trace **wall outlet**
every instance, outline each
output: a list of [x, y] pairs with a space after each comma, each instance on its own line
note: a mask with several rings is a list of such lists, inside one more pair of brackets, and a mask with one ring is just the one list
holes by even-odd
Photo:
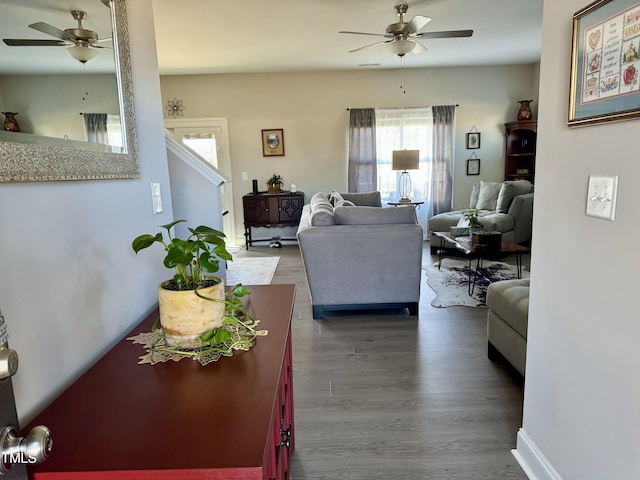
[[586, 214], [589, 216], [613, 221], [615, 217], [615, 212], [617, 193], [618, 176], [590, 175], [587, 196], [587, 201]]
[[248, 172], [242, 172], [241, 176], [242, 180], [248, 180]]

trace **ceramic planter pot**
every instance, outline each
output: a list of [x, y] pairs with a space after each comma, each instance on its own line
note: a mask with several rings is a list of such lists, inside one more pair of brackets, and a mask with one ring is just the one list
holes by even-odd
[[[220, 327], [225, 310], [224, 303], [206, 300], [197, 296], [193, 290], [173, 291], [162, 287], [171, 281], [167, 280], [161, 283], [158, 288], [160, 320], [166, 343], [170, 345], [191, 346], [199, 336], [213, 328]], [[205, 277], [217, 281], [215, 285], [197, 290], [201, 295], [211, 298], [224, 300], [224, 281], [218, 277]]]

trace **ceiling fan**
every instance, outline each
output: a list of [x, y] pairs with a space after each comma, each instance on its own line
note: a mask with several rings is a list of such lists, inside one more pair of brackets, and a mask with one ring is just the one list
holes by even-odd
[[78, 23], [77, 28], [69, 28], [62, 30], [43, 22], [39, 22], [28, 25], [28, 27], [56, 38], [56, 40], [42, 39], [3, 39], [4, 43], [9, 46], [65, 46], [69, 55], [83, 64], [95, 59], [98, 55], [98, 51], [93, 49], [106, 48], [98, 44], [98, 42], [108, 41], [112, 38], [99, 39], [97, 32], [83, 28], [82, 21], [87, 18], [86, 12], [78, 10], [70, 10], [72, 16]]
[[353, 53], [372, 46], [383, 44], [388, 44], [392, 52], [401, 57], [408, 53], [412, 52], [416, 54], [424, 51], [427, 49], [416, 40], [423, 39], [452, 38], [471, 37], [474, 30], [457, 30], [433, 32], [419, 32], [431, 21], [430, 17], [419, 15], [414, 16], [409, 22], [405, 22], [404, 17], [408, 9], [408, 4], [398, 4], [394, 8], [399, 18], [399, 22], [388, 25], [385, 34], [371, 33], [348, 31], [340, 31], [339, 33], [362, 35], [379, 36], [385, 37], [387, 39], [349, 51], [348, 53]]

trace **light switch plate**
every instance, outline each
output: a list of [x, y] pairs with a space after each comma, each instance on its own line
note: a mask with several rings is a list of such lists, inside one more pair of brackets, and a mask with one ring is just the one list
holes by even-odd
[[594, 175], [590, 175], [588, 189], [586, 214], [589, 216], [613, 221], [615, 217], [615, 212], [617, 192], [618, 176]]

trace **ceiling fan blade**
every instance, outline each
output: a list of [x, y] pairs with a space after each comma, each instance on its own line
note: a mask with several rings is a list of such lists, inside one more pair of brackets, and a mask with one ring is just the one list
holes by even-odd
[[350, 31], [340, 31], [337, 33], [350, 34], [362, 35], [375, 36], [380, 36], [389, 38], [393, 36], [392, 35], [373, 33], [360, 32]]
[[392, 40], [384, 40], [386, 41], [382, 41], [371, 44], [348, 51], [348, 53], [353, 53], [370, 47], [378, 45], [392, 42]]
[[62, 40], [65, 40], [65, 32], [53, 26], [43, 22], [38, 22], [30, 25], [28, 27], [38, 31]]
[[409, 30], [411, 32], [418, 32], [432, 20], [430, 17], [419, 15], [415, 15], [412, 19], [408, 24]]
[[448, 38], [452, 38], [471, 37], [473, 33], [473, 30], [456, 30], [452, 31], [428, 32], [420, 33], [411, 36], [411, 38], [430, 39]]
[[427, 50], [427, 49], [425, 46], [414, 40], [415, 44], [416, 44], [413, 50], [412, 51], [413, 54], [419, 54]]
[[44, 39], [40, 40], [20, 39], [3, 39], [4, 43], [9, 46], [64, 46], [68, 45], [68, 42], [57, 40], [48, 40]]

